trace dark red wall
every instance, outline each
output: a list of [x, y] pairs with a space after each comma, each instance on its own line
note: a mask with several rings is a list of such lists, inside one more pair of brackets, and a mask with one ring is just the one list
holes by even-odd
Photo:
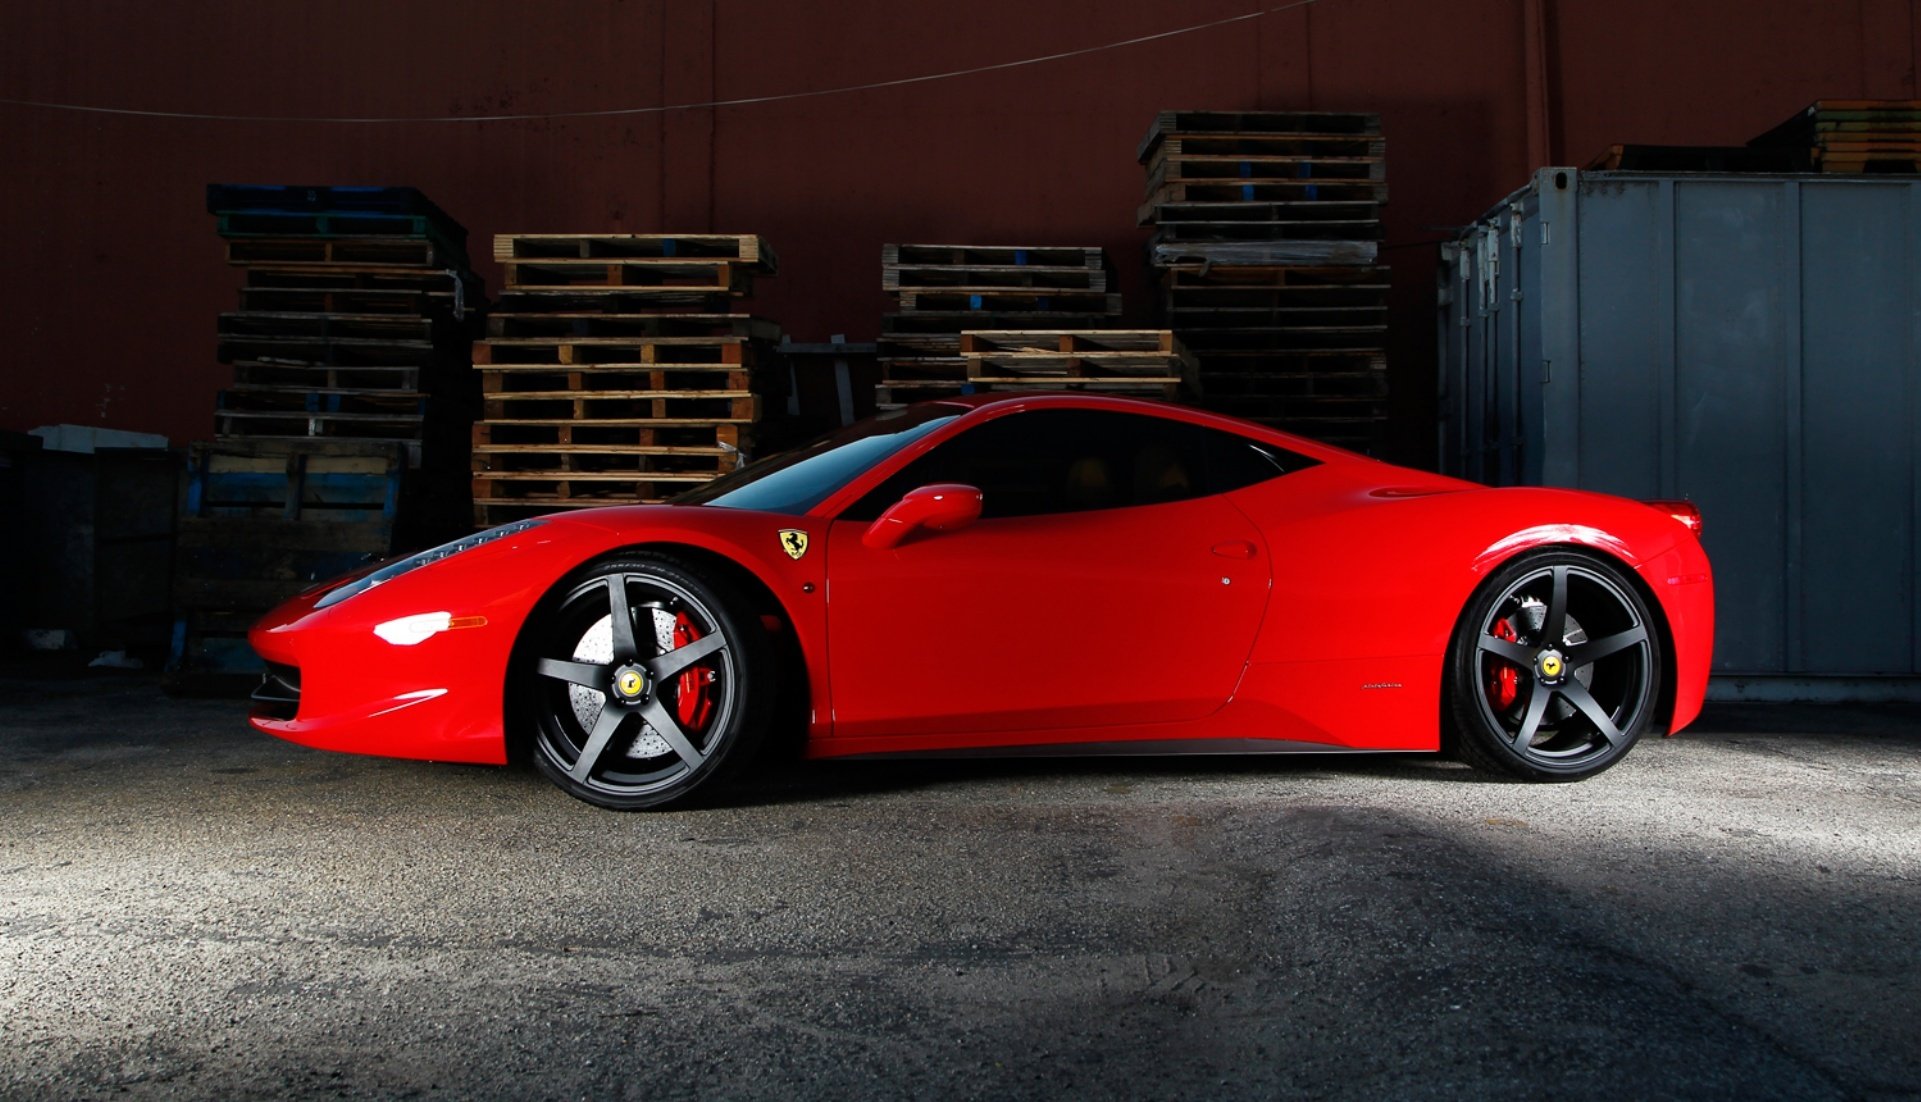
[[[468, 227], [490, 288], [499, 284], [488, 243], [497, 231], [755, 231], [775, 243], [783, 264], [753, 304], [800, 339], [873, 336], [884, 307], [877, 254], [884, 241], [1102, 244], [1120, 266], [1131, 313], [1145, 319], [1151, 299], [1139, 256], [1137, 139], [1162, 108], [1379, 110], [1388, 138], [1388, 255], [1395, 269], [1394, 361], [1401, 456], [1426, 459], [1433, 369], [1432, 242], [1520, 184], [1536, 159], [1579, 164], [1611, 142], [1738, 143], [1819, 97], [1915, 98], [1916, 0], [1322, 0], [1230, 26], [985, 74], [792, 101], [619, 117], [480, 123], [263, 123], [110, 116], [0, 104], [0, 209], [6, 227], [0, 310], [9, 384], [0, 389], [0, 428], [65, 421], [204, 438], [227, 370], [213, 360], [213, 322], [238, 285], [202, 205], [208, 181], [417, 185]], [[0, 98], [197, 113], [338, 116], [567, 112], [764, 96], [906, 78], [1069, 51], [1260, 10], [1250, 0], [997, 0], [920, 4], [858, 0], [567, 0], [557, 4], [375, 0], [306, 4], [0, 0]]]

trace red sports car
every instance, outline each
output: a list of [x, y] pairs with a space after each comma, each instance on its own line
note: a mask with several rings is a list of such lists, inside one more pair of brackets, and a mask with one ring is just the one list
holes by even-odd
[[679, 800], [741, 768], [786, 716], [804, 717], [808, 756], [1449, 750], [1476, 767], [1536, 780], [1578, 780], [1612, 766], [1649, 730], [1677, 731], [1697, 717], [1709, 672], [1713, 609], [1711, 576], [1693, 507], [1534, 487], [1494, 489], [1394, 466], [1247, 423], [1153, 402], [1076, 395], [988, 396], [915, 405], [751, 465], [663, 505], [599, 508], [519, 521], [337, 580], [292, 599], [255, 626], [250, 641], [271, 665], [251, 719], [256, 728], [312, 747], [411, 758], [502, 764], [517, 744], [569, 794], [610, 809], [654, 808]]

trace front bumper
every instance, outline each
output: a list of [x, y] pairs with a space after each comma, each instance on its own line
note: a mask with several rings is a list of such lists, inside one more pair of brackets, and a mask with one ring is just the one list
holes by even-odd
[[333, 585], [301, 594], [268, 613], [250, 632], [249, 643], [270, 666], [249, 721], [256, 729], [312, 748], [424, 760], [497, 764], [505, 763], [504, 698], [508, 669], [522, 623], [549, 586], [613, 538], [603, 527], [555, 520], [534, 529], [442, 559], [322, 609], [315, 606]]

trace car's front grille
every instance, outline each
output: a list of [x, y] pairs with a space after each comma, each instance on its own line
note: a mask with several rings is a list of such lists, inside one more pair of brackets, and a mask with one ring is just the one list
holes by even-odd
[[297, 667], [268, 663], [260, 684], [251, 695], [253, 717], [280, 720], [292, 720], [297, 716], [300, 694], [300, 673]]

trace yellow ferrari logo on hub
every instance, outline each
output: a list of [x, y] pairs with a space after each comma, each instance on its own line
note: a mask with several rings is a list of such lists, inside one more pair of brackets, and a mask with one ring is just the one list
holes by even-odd
[[644, 686], [644, 680], [641, 673], [631, 670], [621, 672], [616, 681], [616, 689], [624, 697], [632, 698], [640, 695]]
[[1562, 660], [1557, 656], [1550, 655], [1542, 658], [1540, 667], [1542, 674], [1548, 677], [1557, 677], [1562, 671]]
[[799, 560], [806, 554], [809, 544], [809, 536], [807, 532], [794, 529], [782, 529], [779, 533], [782, 548], [792, 559]]

